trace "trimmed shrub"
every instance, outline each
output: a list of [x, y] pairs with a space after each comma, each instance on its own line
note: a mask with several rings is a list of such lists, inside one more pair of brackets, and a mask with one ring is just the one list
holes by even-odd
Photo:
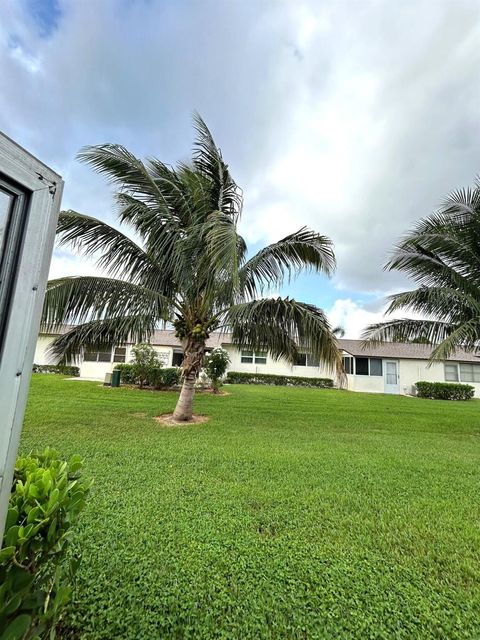
[[180, 384], [181, 376], [181, 367], [171, 367], [169, 368], [165, 368], [161, 370], [162, 386], [167, 387], [172, 387], [176, 386]]
[[72, 456], [68, 462], [60, 459], [55, 451], [47, 448], [43, 453], [36, 453], [17, 459], [2, 548], [0, 552], [0, 629], [3, 633], [2, 638], [14, 639], [53, 638], [64, 607], [71, 597], [75, 575], [80, 559], [70, 553], [68, 559], [66, 555], [70, 542], [71, 530], [84, 506], [91, 485], [80, 478], [82, 461], [79, 455]]
[[281, 386], [313, 387], [317, 388], [332, 388], [334, 385], [333, 380], [328, 378], [315, 378], [292, 376], [238, 372], [231, 371], [227, 373], [226, 382], [233, 384], [259, 384]]
[[121, 383], [128, 384], [136, 384], [135, 370], [132, 364], [128, 363], [123, 363], [114, 365], [114, 370], [121, 370]]
[[474, 387], [466, 384], [435, 382], [420, 381], [415, 383], [418, 397], [434, 399], [451, 400], [456, 400], [463, 401], [472, 399], [474, 395]]
[[65, 375], [73, 377], [80, 377], [80, 371], [79, 367], [75, 366], [59, 365], [45, 365], [33, 364], [33, 373], [37, 373], [58, 374]]
[[[144, 371], [145, 378], [143, 384], [147, 386], [151, 386], [156, 388], [171, 387], [177, 386], [180, 382], [181, 374], [181, 369], [177, 367], [166, 368], [156, 367], [152, 367]], [[136, 370], [133, 364], [125, 363], [127, 364], [117, 364], [113, 369], [121, 371], [121, 382], [125, 384], [138, 384], [138, 379], [136, 376]]]

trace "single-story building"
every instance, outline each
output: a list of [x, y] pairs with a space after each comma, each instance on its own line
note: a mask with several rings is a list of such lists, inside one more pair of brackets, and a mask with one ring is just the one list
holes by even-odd
[[[444, 361], [430, 364], [428, 360], [433, 347], [424, 344], [404, 343], [385, 343], [364, 348], [361, 340], [338, 339], [342, 350], [348, 390], [409, 395], [414, 393], [414, 386], [417, 381], [458, 382], [471, 384], [475, 389], [475, 396], [480, 398], [480, 356], [460, 350]], [[233, 371], [309, 377], [332, 377], [332, 373], [308, 353], [300, 353], [294, 366], [283, 360], [275, 360], [265, 351], [238, 350], [231, 342], [231, 336], [227, 333], [212, 333], [207, 341], [207, 348], [212, 349], [220, 345], [227, 350], [231, 361], [228, 369]], [[111, 372], [116, 364], [130, 361], [133, 344], [115, 346], [110, 350], [98, 352], [85, 351], [76, 363], [80, 368], [80, 377], [87, 379], [103, 380], [106, 373]], [[166, 367], [181, 365], [183, 355], [182, 347], [173, 330], [156, 330], [150, 341]], [[50, 333], [40, 333], [35, 354], [35, 364], [53, 364], [48, 352], [48, 347], [57, 335]], [[61, 332], [68, 331], [66, 326]]]

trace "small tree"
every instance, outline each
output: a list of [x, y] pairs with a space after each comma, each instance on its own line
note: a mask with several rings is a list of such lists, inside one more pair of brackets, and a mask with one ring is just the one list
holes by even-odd
[[134, 376], [139, 385], [140, 389], [149, 379], [149, 375], [152, 371], [152, 370], [161, 368], [162, 363], [155, 349], [149, 343], [140, 343], [132, 348], [132, 352], [133, 358], [132, 363]]
[[205, 356], [204, 363], [204, 368], [208, 376], [211, 381], [213, 392], [217, 394], [222, 383], [222, 379], [226, 372], [230, 359], [226, 350], [221, 347], [217, 347], [209, 354]]

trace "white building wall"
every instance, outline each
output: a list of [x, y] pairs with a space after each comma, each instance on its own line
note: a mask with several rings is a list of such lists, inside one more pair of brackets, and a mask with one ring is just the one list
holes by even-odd
[[[154, 348], [158, 355], [164, 367], [171, 367], [172, 365], [173, 348], [165, 346], [156, 346], [155, 344]], [[129, 359], [127, 356], [127, 363], [131, 359], [131, 355]], [[128, 355], [128, 350], [127, 353]]]
[[229, 344], [223, 344], [222, 347], [227, 350], [230, 358], [229, 371], [277, 375], [305, 377], [318, 377], [335, 378], [334, 374], [328, 371], [323, 367], [293, 366], [284, 360], [275, 360], [267, 353], [267, 364], [241, 363], [241, 351]]
[[[117, 363], [113, 361], [113, 349], [112, 352], [112, 362], [86, 362], [84, 361], [80, 363], [80, 377], [82, 378], [100, 380], [104, 380], [106, 374], [112, 372]], [[170, 367], [172, 362], [173, 349], [172, 347], [160, 346], [155, 345], [154, 348], [158, 354], [162, 362], [164, 367]], [[128, 363], [132, 361], [132, 351], [133, 345], [126, 345], [126, 357], [125, 362]]]
[[56, 364], [55, 359], [47, 354], [48, 348], [55, 338], [55, 336], [44, 335], [40, 335], [37, 340], [34, 358], [34, 364], [44, 365], [51, 364]]
[[[117, 363], [113, 362], [113, 349], [111, 362], [97, 362], [81, 361], [73, 364], [80, 367], [80, 377], [88, 379], [101, 380], [105, 380], [105, 374], [113, 371], [114, 367]], [[48, 348], [56, 336], [43, 334], [38, 336], [35, 353], [34, 363], [39, 365], [54, 364], [56, 363], [55, 359], [48, 355]], [[173, 347], [155, 345], [154, 347], [163, 363], [163, 366], [170, 367], [172, 363]], [[131, 350], [133, 345], [126, 345], [126, 358], [125, 362], [130, 362], [132, 357]]]
[[347, 375], [348, 390], [354, 391], [374, 393], [384, 393], [384, 376], [348, 375]]
[[[400, 394], [411, 394], [413, 386], [417, 381], [440, 382], [446, 382], [444, 370], [444, 362], [436, 362], [428, 366], [429, 362], [425, 360], [402, 359], [400, 362]], [[475, 390], [475, 397], [480, 399], [480, 383], [468, 382], [462, 383], [473, 386]]]
[[[323, 367], [292, 366], [284, 360], [276, 361], [267, 353], [267, 364], [241, 363], [241, 352], [235, 347], [225, 343], [223, 346], [228, 352], [231, 361], [227, 370], [240, 372], [307, 377], [324, 377], [336, 379], [334, 374]], [[428, 360], [398, 359], [399, 367], [399, 393], [407, 395], [412, 393], [415, 383], [422, 380], [436, 382], [445, 382], [444, 362], [435, 363], [428, 367]], [[369, 376], [347, 375], [347, 388], [352, 391], [379, 393], [384, 393], [384, 376]], [[113, 354], [111, 362], [83, 362], [79, 363], [80, 371], [80, 377], [88, 379], [104, 380], [105, 374], [114, 370]], [[56, 336], [40, 335], [37, 341], [34, 362], [38, 364], [55, 364], [47, 352], [49, 346]], [[154, 345], [166, 368], [171, 366], [174, 348], [170, 346]], [[475, 389], [475, 397], [480, 398], [480, 383], [470, 383]], [[127, 345], [126, 358], [127, 364], [131, 359], [131, 353], [132, 345]], [[382, 365], [385, 372], [385, 358]]]

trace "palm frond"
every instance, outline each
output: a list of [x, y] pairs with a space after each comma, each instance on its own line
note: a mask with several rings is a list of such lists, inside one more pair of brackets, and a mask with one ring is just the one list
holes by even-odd
[[164, 202], [164, 196], [143, 162], [121, 145], [115, 144], [102, 144], [83, 147], [77, 155], [79, 160], [89, 165], [99, 173], [105, 175], [110, 182], [120, 187], [122, 191], [128, 192], [148, 204], [158, 204]]
[[389, 296], [390, 303], [385, 313], [390, 314], [401, 309], [408, 309], [424, 316], [431, 316], [442, 317], [445, 321], [454, 322], [473, 317], [480, 317], [480, 300], [466, 292], [449, 287], [422, 286], [418, 289], [399, 293]]
[[57, 229], [58, 246], [69, 246], [86, 256], [94, 256], [99, 253], [96, 263], [98, 267], [105, 270], [107, 274], [136, 282], [141, 281], [148, 284], [151, 288], [159, 287], [164, 277], [157, 264], [151, 260], [144, 250], [120, 231], [97, 219], [71, 210], [67, 210], [60, 213]]
[[269, 351], [274, 359], [283, 358], [294, 364], [298, 351], [298, 346], [306, 350], [319, 359], [327, 368], [340, 374], [342, 370], [342, 359], [336, 338], [333, 334], [329, 323], [323, 311], [311, 304], [301, 303], [289, 298], [257, 300], [232, 306], [226, 313], [226, 324], [232, 329], [232, 342], [240, 348], [263, 349]]
[[211, 181], [211, 210], [218, 210], [230, 216], [236, 223], [241, 215], [242, 201], [242, 193], [231, 176], [227, 166], [223, 159], [220, 151], [215, 144], [212, 134], [199, 114], [195, 113], [193, 117], [195, 130], [197, 134], [194, 147], [193, 162], [195, 169], [202, 175], [206, 176]]
[[84, 349], [89, 350], [101, 350], [129, 343], [139, 343], [148, 341], [155, 330], [155, 326], [152, 315], [144, 315], [122, 316], [91, 321], [76, 326], [54, 340], [48, 348], [48, 352], [53, 358], [68, 361], [75, 361]]
[[392, 340], [408, 341], [421, 338], [436, 346], [431, 355], [431, 360], [447, 358], [457, 347], [477, 351], [480, 343], [480, 183], [478, 179], [474, 188], [458, 189], [450, 194], [439, 210], [419, 222], [398, 244], [385, 268], [406, 272], [420, 287], [416, 290], [404, 292], [391, 296], [387, 314], [403, 309], [409, 309], [428, 318], [417, 320], [407, 318], [379, 323], [368, 327], [363, 336], [366, 340], [377, 342]]
[[247, 261], [240, 271], [240, 279], [250, 296], [255, 296], [266, 288], [276, 288], [282, 285], [286, 276], [290, 277], [304, 270], [312, 270], [323, 273], [329, 276], [333, 273], [336, 265], [332, 241], [326, 237], [304, 227], [298, 231], [260, 250], [257, 254]]
[[431, 360], [443, 360], [455, 354], [456, 349], [459, 348], [469, 351], [476, 352], [480, 351], [480, 319], [477, 317], [467, 322], [465, 322], [455, 327], [450, 327], [451, 331], [449, 335], [443, 339], [441, 343], [436, 346], [431, 355]]
[[141, 316], [149, 314], [154, 324], [159, 321], [170, 319], [173, 305], [171, 301], [160, 294], [139, 285], [115, 279], [92, 276], [67, 277], [48, 281], [43, 308], [42, 321], [43, 325], [50, 328], [58, 327], [64, 324], [73, 324], [82, 323], [88, 320], [100, 320], [106, 317], [113, 318], [137, 314]]
[[420, 338], [424, 339], [431, 344], [438, 344], [447, 338], [452, 331], [451, 325], [447, 322], [432, 320], [402, 318], [369, 325], [364, 331], [362, 335], [365, 346], [369, 343], [374, 345], [386, 342], [410, 342]]

